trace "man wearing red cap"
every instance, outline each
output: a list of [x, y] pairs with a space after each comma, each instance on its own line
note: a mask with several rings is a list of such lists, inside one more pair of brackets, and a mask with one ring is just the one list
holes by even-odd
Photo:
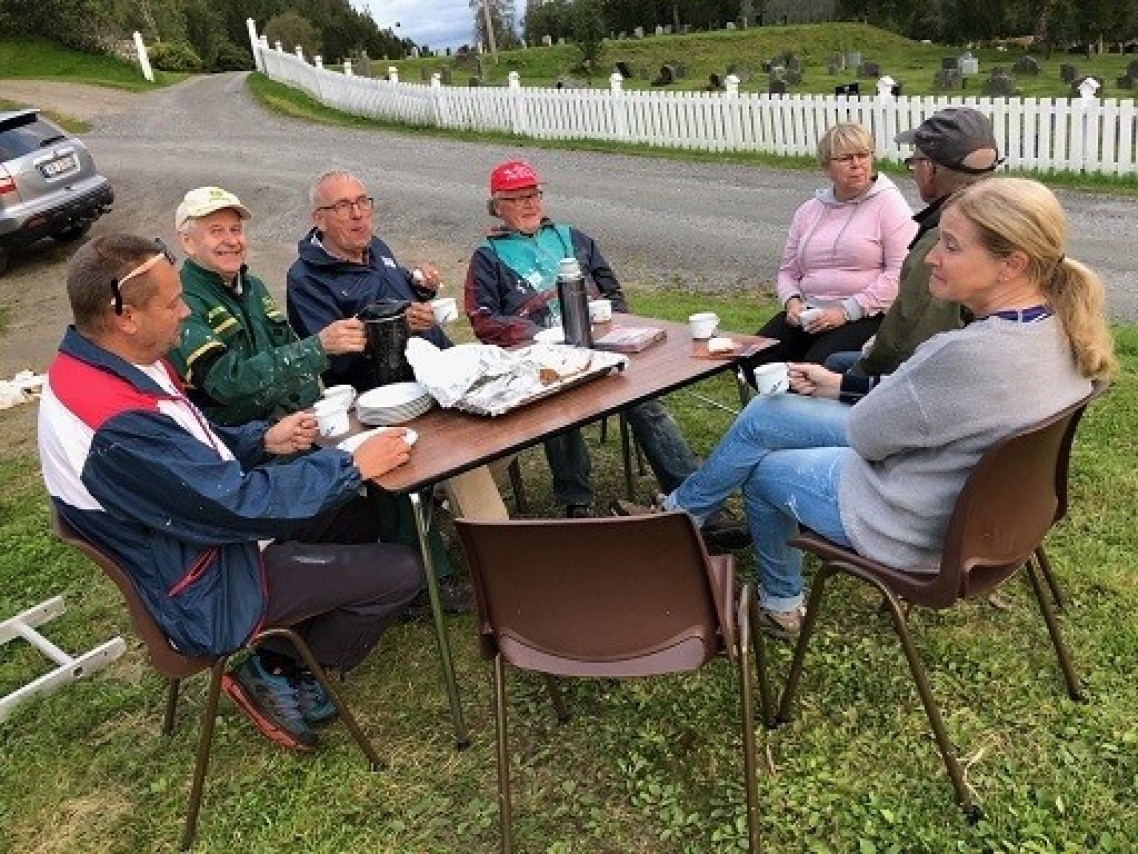
[[[518, 159], [496, 165], [490, 176], [489, 213], [502, 221], [476, 250], [471, 259], [464, 287], [465, 309], [474, 332], [482, 342], [508, 346], [529, 340], [541, 329], [557, 325], [560, 317], [555, 284], [560, 259], [575, 257], [583, 270], [590, 296], [610, 299], [615, 312], [629, 309], [619, 282], [593, 239], [578, 230], [544, 217], [541, 182], [531, 165]], [[663, 490], [672, 491], [698, 464], [669, 411], [659, 401], [649, 401], [626, 409], [629, 423]], [[579, 429], [545, 441], [545, 452], [553, 475], [555, 500], [566, 507], [567, 517], [594, 515], [589, 453]], [[729, 516], [721, 513], [709, 519], [703, 530], [710, 544], [731, 548], [745, 544], [745, 529]]]

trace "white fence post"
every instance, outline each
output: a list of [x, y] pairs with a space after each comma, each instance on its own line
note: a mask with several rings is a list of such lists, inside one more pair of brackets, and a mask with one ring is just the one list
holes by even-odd
[[525, 99], [520, 82], [520, 73], [512, 69], [508, 74], [507, 81], [510, 103], [510, 114], [511, 132], [516, 135], [522, 135], [528, 132], [529, 127]]
[[140, 32], [136, 31], [133, 34], [133, 39], [142, 73], [145, 79], [149, 82], [154, 82], [154, 76], [149, 60], [148, 53]]
[[265, 67], [261, 52], [263, 44], [257, 33], [255, 21], [251, 18], [247, 18], [246, 22], [248, 35], [256, 69], [260, 72], [265, 73]]
[[323, 70], [323, 59], [321, 55], [315, 55], [313, 60], [315, 67], [319, 70]]
[[295, 56], [303, 62], [305, 59], [302, 45], [295, 45]]
[[387, 73], [387, 79], [392, 83], [399, 83], [399, 76], [398, 69], [394, 66], [388, 66]]
[[343, 62], [343, 72], [344, 76], [348, 77], [352, 77], [353, 75], [351, 60], [346, 57]]

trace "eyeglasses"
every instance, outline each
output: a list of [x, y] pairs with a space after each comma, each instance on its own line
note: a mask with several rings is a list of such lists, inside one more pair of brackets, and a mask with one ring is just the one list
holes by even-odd
[[873, 156], [871, 152], [857, 152], [855, 153], [849, 153], [837, 156], [830, 157], [830, 161], [844, 164], [849, 166], [855, 162], [861, 162], [870, 160]]
[[124, 310], [124, 302], [121, 289], [123, 284], [148, 272], [163, 258], [173, 266], [177, 263], [174, 255], [160, 238], [155, 238], [155, 243], [158, 253], [134, 268], [121, 278], [111, 278], [110, 287], [113, 297], [110, 303], [113, 307], [116, 315], [122, 315]]
[[361, 196], [355, 199], [343, 199], [328, 205], [316, 207], [315, 211], [328, 211], [340, 218], [348, 218], [356, 208], [363, 214], [369, 213], [374, 208], [374, 198], [367, 196]]
[[521, 204], [539, 201], [542, 199], [543, 193], [540, 189], [524, 194], [515, 196], [501, 197], [497, 200], [500, 202], [507, 202]]
[[924, 162], [932, 162], [931, 158], [915, 156], [910, 156], [903, 161], [909, 172], [915, 171], [917, 164]]

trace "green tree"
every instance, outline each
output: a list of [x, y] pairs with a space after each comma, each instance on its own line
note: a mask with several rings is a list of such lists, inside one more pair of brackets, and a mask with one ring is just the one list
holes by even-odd
[[582, 66], [590, 73], [598, 69], [601, 57], [606, 30], [602, 7], [600, 0], [574, 0], [571, 21], [573, 39], [580, 50]]
[[520, 42], [514, 26], [514, 15], [515, 7], [514, 0], [469, 0], [469, 6], [474, 15], [474, 34], [476, 42], [486, 46], [490, 45], [486, 25], [486, 14], [483, 8], [485, 3], [492, 26], [495, 46], [500, 50], [509, 49], [519, 46]]
[[279, 42], [284, 50], [290, 51], [299, 46], [303, 49], [305, 56], [310, 58], [322, 52], [321, 34], [311, 22], [297, 12], [290, 10], [275, 16], [265, 25], [264, 34], [272, 46]]

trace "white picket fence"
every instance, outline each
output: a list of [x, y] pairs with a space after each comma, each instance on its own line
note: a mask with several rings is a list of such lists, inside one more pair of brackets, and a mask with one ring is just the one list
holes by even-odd
[[1138, 174], [1138, 117], [1133, 100], [1097, 99], [1090, 93], [1075, 99], [950, 97], [779, 95], [740, 93], [734, 84], [725, 92], [625, 91], [617, 74], [608, 89], [523, 88], [514, 73], [508, 87], [443, 87], [437, 74], [429, 85], [355, 76], [309, 64], [302, 56], [269, 47], [249, 23], [258, 68], [272, 79], [302, 89], [326, 105], [351, 114], [414, 125], [463, 130], [502, 132], [537, 139], [590, 139], [675, 148], [813, 156], [818, 139], [836, 121], [858, 121], [872, 130], [879, 158], [899, 161], [912, 152], [894, 143], [896, 132], [913, 127], [934, 111], [953, 104], [973, 106], [990, 116], [1008, 167], [1027, 171], [1067, 171], [1129, 176]]

